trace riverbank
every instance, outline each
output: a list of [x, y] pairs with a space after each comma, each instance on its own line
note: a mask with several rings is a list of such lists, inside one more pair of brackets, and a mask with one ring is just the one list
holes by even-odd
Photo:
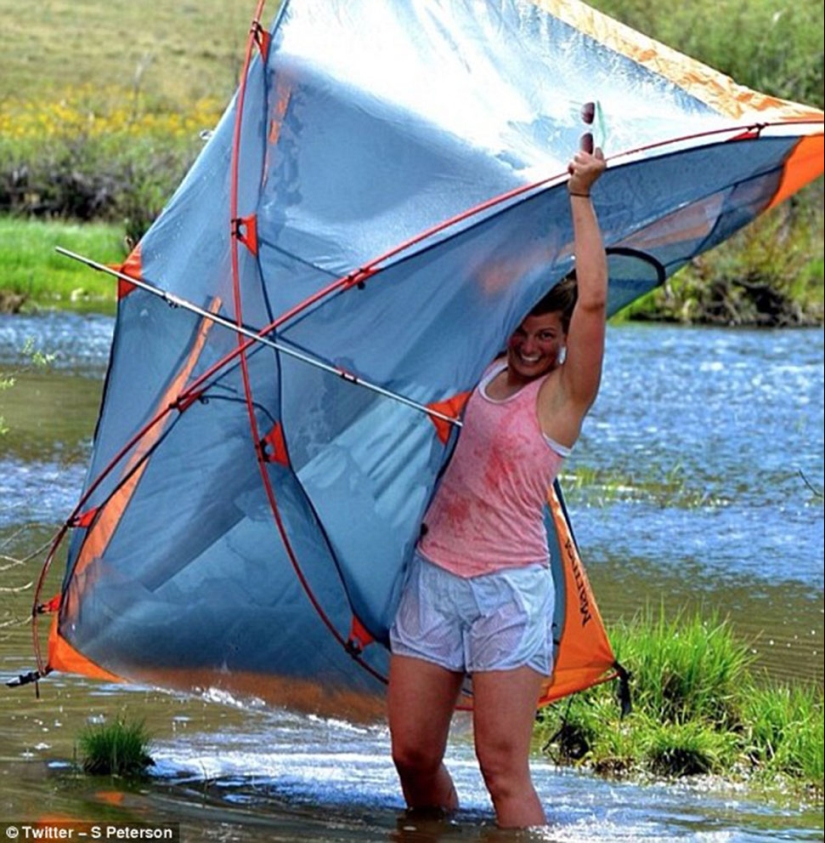
[[[787, 203], [759, 220], [719, 247], [697, 259], [660, 288], [620, 313], [618, 320], [672, 322], [682, 324], [775, 327], [810, 327], [823, 325], [823, 216], [809, 204], [804, 211]], [[116, 304], [116, 280], [55, 252], [56, 245], [106, 264], [120, 264], [127, 256], [129, 239], [123, 226], [105, 222], [85, 223], [0, 217], [0, 313], [31, 312], [46, 309], [64, 309], [112, 314]], [[810, 189], [812, 197], [821, 192], [821, 184]], [[795, 214], [796, 223], [791, 229], [787, 220]]]
[[116, 304], [116, 279], [93, 270], [56, 252], [57, 245], [90, 257], [104, 264], [117, 264], [123, 261], [128, 251], [122, 227], [107, 223], [86, 223], [39, 220], [23, 220], [0, 216], [0, 312], [12, 313], [57, 310], [87, 311], [112, 314]]
[[750, 786], [789, 789], [821, 802], [823, 795], [823, 689], [806, 684], [784, 685], [753, 669], [755, 660], [750, 646], [735, 636], [729, 623], [712, 614], [669, 617], [649, 611], [611, 626], [611, 640], [618, 660], [630, 673], [634, 712], [623, 718], [615, 687], [606, 683], [541, 711], [537, 731], [544, 749], [556, 763], [583, 766], [601, 775], [640, 778], [686, 779], [701, 776], [719, 776], [730, 783], [745, 782]]

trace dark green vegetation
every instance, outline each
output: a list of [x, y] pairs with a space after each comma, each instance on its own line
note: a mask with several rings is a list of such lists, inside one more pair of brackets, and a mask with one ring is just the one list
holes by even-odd
[[148, 753], [150, 737], [142, 721], [128, 721], [121, 717], [109, 724], [88, 726], [79, 736], [78, 741], [83, 770], [89, 774], [134, 777], [145, 775], [148, 768], [154, 763]]
[[[0, 54], [0, 214], [23, 219], [102, 221], [114, 226], [112, 240], [136, 242], [157, 214], [203, 145], [201, 134], [213, 127], [235, 88], [254, 4], [206, 0], [193, 5], [94, 0], [80, 4], [57, 0], [35, 15], [25, 13], [11, 0], [0, 0], [5, 39]], [[626, 318], [733, 324], [786, 325], [823, 323], [823, 186], [821, 180], [749, 227], [745, 232], [682, 270], [673, 280], [628, 311]], [[595, 0], [594, 6], [644, 33], [726, 73], [747, 87], [786, 99], [823, 107], [823, 0], [798, 5], [788, 0], [704, 0], [675, 6], [642, 0]], [[0, 256], [0, 310], [19, 308], [22, 296], [33, 304], [75, 306], [55, 273], [51, 256], [30, 274]], [[278, 9], [275, 2], [264, 13], [267, 23]], [[88, 279], [70, 288], [98, 288]], [[99, 251], [90, 256], [107, 260]]]
[[753, 659], [749, 646], [735, 638], [728, 624], [714, 616], [704, 619], [699, 615], [671, 619], [650, 611], [630, 622], [612, 626], [611, 637], [618, 660], [631, 672], [634, 712], [622, 721], [612, 682], [599, 686], [542, 711], [539, 732], [545, 750], [559, 763], [583, 764], [607, 775], [644, 774], [672, 778], [707, 774], [738, 778], [773, 786], [783, 783], [821, 799], [823, 788], [823, 697], [822, 688], [776, 686], [752, 671]]

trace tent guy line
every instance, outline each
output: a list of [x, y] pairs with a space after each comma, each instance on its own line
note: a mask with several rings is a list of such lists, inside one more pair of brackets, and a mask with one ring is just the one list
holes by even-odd
[[62, 247], [54, 247], [58, 253], [138, 287], [160, 298], [172, 307], [179, 307], [254, 341], [314, 367], [335, 375], [354, 385], [362, 387], [432, 417], [456, 426], [461, 427], [461, 421], [455, 417], [447, 415], [364, 379], [344, 369], [337, 367], [268, 338], [263, 335], [211, 312], [191, 302], [141, 280]]

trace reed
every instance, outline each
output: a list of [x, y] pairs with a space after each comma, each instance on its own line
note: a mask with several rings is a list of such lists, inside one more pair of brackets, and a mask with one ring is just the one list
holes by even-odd
[[691, 485], [692, 480], [681, 464], [675, 464], [664, 470], [656, 466], [647, 464], [631, 476], [608, 469], [597, 469], [582, 462], [576, 464], [572, 470], [563, 474], [561, 479], [566, 498], [571, 505], [603, 507], [617, 502], [644, 502], [662, 507], [686, 509], [694, 509], [705, 506], [722, 506], [724, 501], [707, 488], [696, 488]]
[[89, 774], [133, 777], [145, 775], [147, 770], [154, 762], [148, 753], [150, 742], [150, 738], [143, 721], [128, 721], [122, 717], [108, 724], [89, 726], [80, 733], [78, 741], [83, 770]]
[[822, 747], [825, 743], [822, 690], [811, 686], [789, 687], [754, 686], [743, 701], [743, 720], [747, 725], [745, 751], [755, 770], [769, 775], [775, 771], [790, 772], [799, 777], [813, 782], [822, 781], [824, 776]]

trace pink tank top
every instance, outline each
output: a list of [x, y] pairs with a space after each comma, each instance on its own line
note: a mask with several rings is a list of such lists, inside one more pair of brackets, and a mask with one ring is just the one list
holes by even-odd
[[430, 561], [460, 576], [471, 577], [507, 568], [549, 563], [548, 540], [543, 518], [543, 509], [548, 488], [554, 480], [569, 449], [551, 442], [541, 431], [537, 410], [538, 392], [544, 378], [535, 379], [509, 398], [499, 401], [488, 398], [485, 391], [487, 384], [507, 366], [502, 361], [489, 370], [469, 400], [455, 451], [424, 519], [426, 529], [419, 542], [419, 550]]

